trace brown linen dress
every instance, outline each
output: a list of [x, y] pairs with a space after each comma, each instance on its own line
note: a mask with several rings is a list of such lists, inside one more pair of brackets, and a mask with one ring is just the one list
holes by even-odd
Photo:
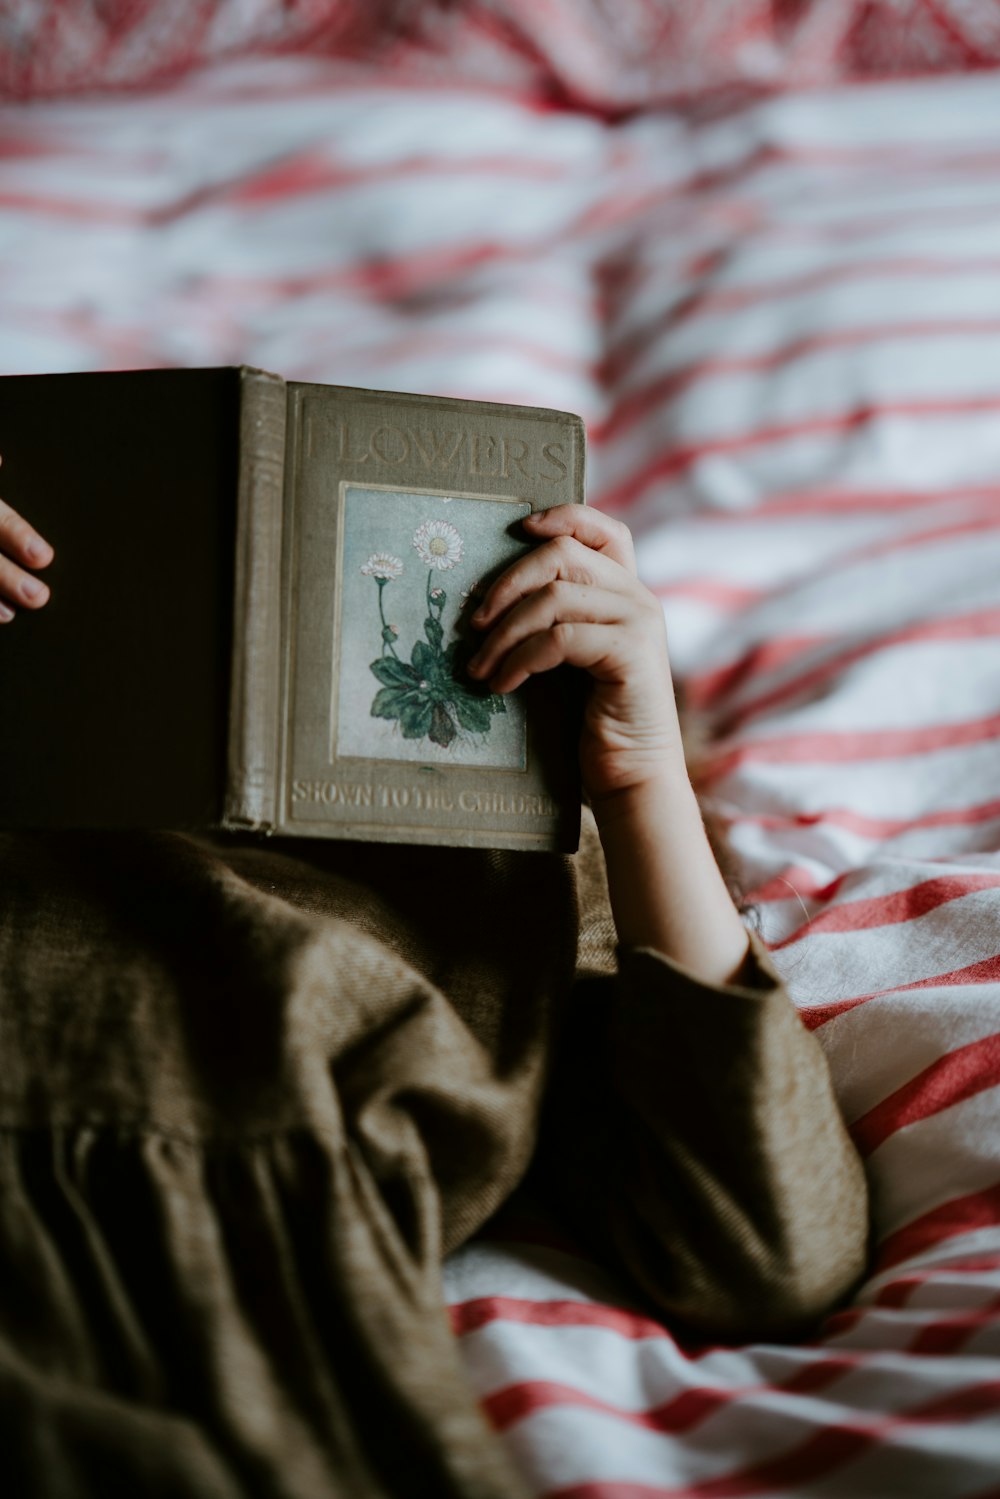
[[469, 1393], [443, 1308], [439, 1261], [483, 1225], [521, 1180], [538, 1145], [532, 1181], [664, 1316], [718, 1337], [794, 1335], [847, 1293], [864, 1268], [868, 1212], [862, 1170], [842, 1124], [821, 1050], [802, 1026], [756, 935], [739, 986], [714, 987], [652, 951], [615, 949], [599, 845], [589, 817], [578, 857], [141, 834], [4, 836], [0, 842], [0, 1438], [6, 1490], [20, 1499], [410, 1499], [513, 1499], [525, 1491]]

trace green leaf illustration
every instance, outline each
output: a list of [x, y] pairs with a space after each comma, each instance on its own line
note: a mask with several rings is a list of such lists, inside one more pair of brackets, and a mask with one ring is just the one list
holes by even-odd
[[490, 693], [486, 684], [471, 681], [466, 674], [467, 663], [478, 643], [453, 638], [446, 647], [440, 618], [447, 596], [442, 593], [433, 601], [428, 595], [428, 614], [424, 621], [425, 638], [414, 642], [409, 663], [395, 655], [396, 632], [388, 625], [381, 607], [383, 579], [377, 579], [384, 655], [369, 666], [380, 686], [370, 709], [372, 717], [398, 722], [401, 735], [409, 740], [429, 738], [433, 743], [447, 749], [461, 732], [483, 736], [490, 732], [492, 715], [508, 712], [503, 696]]
[[451, 717], [443, 706], [439, 703], [434, 703], [429, 730], [429, 736], [433, 742], [443, 747], [447, 747], [453, 740], [457, 731]]
[[462, 728], [470, 732], [487, 733], [492, 725], [490, 712], [484, 701], [463, 693], [456, 694], [452, 701], [455, 713]]
[[429, 735], [433, 740], [435, 716], [438, 710], [438, 705], [432, 703], [428, 697], [417, 693], [407, 694], [407, 699], [399, 715], [400, 726], [403, 737], [409, 739], [418, 739]]
[[376, 695], [371, 708], [371, 716], [389, 719], [399, 719], [403, 707], [411, 694], [398, 688], [382, 688]]
[[377, 680], [385, 686], [411, 689], [419, 683], [420, 678], [412, 666], [393, 657], [387, 656], [370, 663], [370, 668]]
[[441, 656], [423, 641], [417, 640], [414, 644], [411, 657], [413, 669], [418, 681], [432, 682], [439, 678], [441, 671]]

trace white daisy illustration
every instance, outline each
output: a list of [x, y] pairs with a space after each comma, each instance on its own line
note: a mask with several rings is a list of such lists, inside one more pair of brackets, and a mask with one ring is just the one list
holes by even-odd
[[362, 574], [380, 579], [389, 580], [398, 579], [403, 573], [403, 564], [401, 559], [383, 552], [377, 552], [369, 557], [360, 570]]
[[439, 570], [449, 570], [461, 561], [463, 553], [463, 539], [454, 526], [441, 520], [427, 520], [420, 525], [414, 535], [412, 544], [420, 557], [429, 567]]

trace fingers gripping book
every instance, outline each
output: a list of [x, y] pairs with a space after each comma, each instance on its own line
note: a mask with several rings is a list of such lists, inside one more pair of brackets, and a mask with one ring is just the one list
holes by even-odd
[[53, 541], [52, 601], [0, 640], [5, 763], [0, 783], [0, 825], [11, 827], [213, 827], [301, 836], [531, 849], [574, 849], [579, 832], [579, 693], [566, 668], [533, 677], [514, 693], [494, 694], [464, 671], [476, 644], [467, 620], [483, 591], [528, 546], [519, 523], [534, 510], [584, 500], [584, 433], [579, 417], [550, 410], [285, 381], [265, 371], [237, 368], [3, 377], [0, 381], [0, 486], [4, 499]]

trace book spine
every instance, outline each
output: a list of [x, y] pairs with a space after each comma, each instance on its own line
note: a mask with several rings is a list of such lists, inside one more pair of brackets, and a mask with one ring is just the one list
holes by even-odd
[[286, 390], [283, 378], [247, 367], [241, 371], [233, 651], [224, 825], [231, 828], [268, 830], [274, 826], [277, 785], [278, 719], [280, 701], [281, 587], [281, 552], [286, 420]]

